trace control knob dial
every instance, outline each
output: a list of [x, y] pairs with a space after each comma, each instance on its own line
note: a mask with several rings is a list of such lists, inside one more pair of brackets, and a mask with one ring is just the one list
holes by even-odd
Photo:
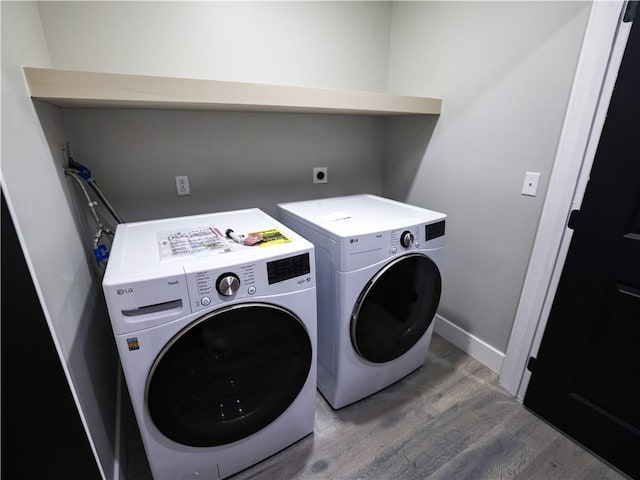
[[227, 272], [219, 276], [216, 282], [216, 288], [219, 294], [225, 296], [231, 296], [237, 292], [240, 286], [240, 279], [236, 274], [231, 272]]
[[410, 248], [413, 244], [415, 239], [414, 234], [409, 231], [405, 231], [401, 234], [400, 241], [401, 245], [405, 248]]

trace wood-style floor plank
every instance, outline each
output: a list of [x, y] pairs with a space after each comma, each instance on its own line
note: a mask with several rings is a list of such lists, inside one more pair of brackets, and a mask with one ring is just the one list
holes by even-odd
[[[496, 374], [438, 336], [434, 334], [426, 364], [405, 378], [382, 391], [354, 404], [336, 411], [318, 393], [314, 433], [268, 459], [233, 476], [229, 480], [465, 480], [504, 480], [591, 479], [620, 480], [626, 478], [593, 455], [531, 413], [498, 385]], [[147, 471], [130, 476], [129, 480], [149, 480]]]

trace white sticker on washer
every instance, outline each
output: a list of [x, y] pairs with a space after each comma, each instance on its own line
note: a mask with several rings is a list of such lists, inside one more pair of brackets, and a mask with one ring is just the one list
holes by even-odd
[[216, 253], [225, 253], [234, 250], [232, 243], [221, 234], [217, 228], [203, 226], [201, 227], [187, 227], [187, 228], [157, 232], [156, 236], [158, 244], [160, 259], [164, 259], [173, 258], [181, 256], [201, 256]]

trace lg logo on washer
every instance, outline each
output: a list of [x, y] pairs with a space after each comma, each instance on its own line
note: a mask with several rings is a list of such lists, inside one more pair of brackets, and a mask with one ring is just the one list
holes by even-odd
[[[129, 288], [120, 288], [116, 290], [116, 293], [120, 296], [121, 296], [125, 294], [130, 294], [134, 293], [134, 289], [131, 287], [127, 287]], [[175, 280], [173, 281], [169, 281], [168, 280], [167, 285], [171, 286], [178, 285], [180, 284], [179, 280]]]

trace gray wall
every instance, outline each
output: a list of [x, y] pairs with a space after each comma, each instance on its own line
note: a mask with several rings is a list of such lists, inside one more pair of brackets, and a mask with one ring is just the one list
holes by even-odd
[[[367, 116], [154, 110], [66, 109], [64, 113], [65, 125], [74, 158], [89, 167], [105, 194], [125, 221], [131, 221], [257, 207], [276, 217], [276, 203], [365, 192], [381, 194], [385, 127], [383, 119]], [[189, 175], [191, 195], [177, 197], [174, 179], [176, 175]], [[312, 184], [312, 167], [328, 166], [328, 184]]]
[[[125, 220], [131, 221], [257, 206], [274, 215], [279, 202], [365, 192], [381, 194], [385, 120], [367, 116], [144, 110], [65, 109], [65, 125], [74, 158], [90, 167], [111, 202]], [[385, 2], [39, 2], [39, 8], [53, 67], [79, 70], [121, 72], [380, 91], [386, 90], [391, 3]], [[176, 197], [174, 176], [189, 175], [192, 194], [187, 197]], [[311, 184], [312, 167], [329, 167], [329, 183]]]
[[[442, 96], [443, 110], [435, 128], [430, 131], [427, 124], [396, 125], [392, 132], [389, 157], [385, 163], [383, 192], [392, 197], [445, 212], [449, 215], [447, 235], [448, 245], [444, 292], [440, 312], [443, 317], [502, 352], [506, 350], [549, 178], [590, 8], [589, 2], [395, 2], [393, 6], [388, 90], [412, 94]], [[541, 179], [537, 198], [520, 196], [525, 171], [541, 172]], [[416, 139], [420, 131], [425, 132], [421, 140]], [[410, 128], [417, 133], [413, 138], [408, 132]]]
[[[258, 205], [272, 212], [276, 202], [361, 191], [383, 192], [393, 197], [449, 213], [446, 282], [441, 313], [449, 320], [501, 351], [506, 347], [550, 171], [589, 9], [588, 4], [569, 2], [397, 2], [206, 3], [44, 2], [38, 4], [2, 2], [2, 179], [54, 335], [81, 404], [103, 466], [114, 457], [112, 442], [114, 393], [108, 380], [112, 372], [100, 326], [99, 283], [88, 263], [79, 211], [69, 201], [75, 194], [60, 172], [56, 144], [69, 137], [76, 159], [89, 165], [117, 208], [130, 220]], [[198, 77], [384, 91], [442, 97], [445, 105], [441, 117], [383, 119], [367, 117], [132, 110], [66, 110], [40, 105], [36, 111], [28, 96], [19, 65]], [[537, 198], [519, 196], [525, 169], [543, 173]], [[190, 175], [193, 194], [189, 197], [175, 197], [173, 175]], [[329, 165], [329, 185], [311, 185], [310, 167]]]
[[[258, 205], [273, 213], [276, 202], [366, 190], [377, 194], [381, 188], [381, 120], [364, 117], [227, 113], [172, 111], [66, 111], [29, 99], [21, 65], [295, 84], [384, 91], [386, 83], [390, 3], [294, 3], [76, 2], [2, 2], [2, 183], [53, 336], [105, 477], [112, 478], [115, 458], [117, 358], [101, 294], [99, 275], [90, 267], [93, 262], [88, 246], [92, 230], [75, 184], [62, 175], [60, 144], [69, 138], [75, 158], [90, 165], [111, 201], [130, 220]], [[191, 175], [192, 197], [175, 197], [173, 175]], [[311, 185], [311, 167], [329, 166], [330, 184]]]
[[[589, 2], [425, 2], [179, 3], [42, 2], [39, 7], [54, 67], [187, 76], [373, 90], [443, 97], [443, 114], [438, 117], [380, 119], [360, 117], [197, 112], [66, 110], [65, 125], [76, 159], [89, 165], [122, 215], [129, 220], [259, 205], [272, 214], [276, 202], [369, 191], [449, 213], [448, 258], [441, 316], [502, 353], [506, 348], [543, 201], [589, 10]], [[543, 174], [536, 199], [519, 195], [525, 170]], [[173, 176], [190, 175], [193, 194], [189, 197], [175, 197]], [[329, 165], [329, 185], [311, 185], [309, 178], [311, 167]]]

